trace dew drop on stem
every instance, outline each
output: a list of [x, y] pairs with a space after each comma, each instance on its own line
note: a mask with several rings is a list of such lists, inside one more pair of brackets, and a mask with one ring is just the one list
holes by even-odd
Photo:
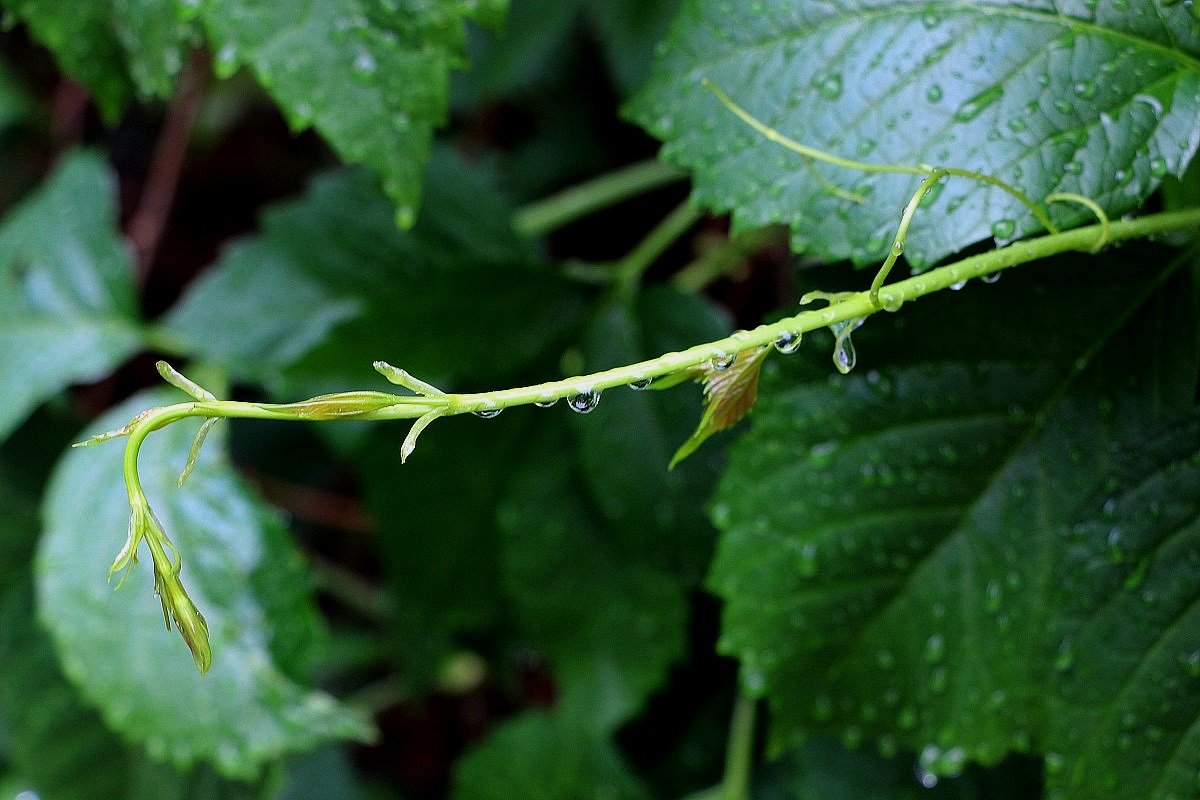
[[650, 387], [653, 381], [653, 378], [643, 378], [630, 382], [627, 387], [635, 391], [643, 391]]
[[979, 277], [980, 281], [986, 284], [993, 284], [1000, 280], [1001, 272], [997, 271], [997, 272], [986, 274]]
[[589, 413], [597, 407], [600, 399], [600, 392], [596, 390], [588, 390], [568, 397], [568, 405], [572, 411], [584, 414]]
[[801, 345], [802, 335], [800, 332], [796, 332], [784, 331], [774, 341], [774, 346], [777, 351], [783, 354], [791, 354], [797, 352]]
[[503, 409], [499, 408], [492, 408], [490, 409], [483, 409], [473, 412], [474, 415], [484, 419], [490, 419], [499, 416]]
[[535, 401], [534, 404], [536, 407], [543, 408], [548, 408], [553, 406], [557, 403], [558, 397], [551, 397], [546, 399]]
[[720, 353], [711, 358], [711, 364], [712, 368], [719, 371], [723, 371], [732, 367], [736, 360], [736, 353]]

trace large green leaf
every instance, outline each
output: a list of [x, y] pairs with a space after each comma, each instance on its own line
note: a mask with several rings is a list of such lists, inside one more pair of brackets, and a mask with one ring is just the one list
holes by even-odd
[[[604, 731], [629, 718], [662, 682], [670, 665], [682, 655], [687, 614], [684, 594], [698, 582], [711, 547], [712, 531], [699, 512], [714, 480], [721, 456], [716, 450], [672, 473], [664, 469], [677, 443], [685, 438], [700, 401], [696, 394], [609, 391], [590, 414], [575, 416], [560, 406], [541, 413], [570, 415], [568, 427], [547, 419], [516, 472], [498, 512], [503, 536], [502, 577], [522, 628], [548, 656], [562, 688], [558, 711], [582, 726]], [[613, 304], [600, 309], [581, 347], [589, 371], [636, 360], [651, 352], [673, 350], [720, 335], [725, 326], [709, 305], [697, 299], [666, 291], [648, 293], [635, 305]]]
[[446, 120], [449, 69], [465, 66], [465, 20], [472, 19], [494, 25], [502, 19], [507, 0], [430, 0], [401, 4], [384, 0], [326, 0], [298, 4], [289, 0], [206, 0], [190, 4], [203, 22], [215, 54], [216, 73], [227, 76], [242, 64], [250, 65], [261, 84], [279, 104], [296, 129], [314, 126], [346, 162], [368, 166], [381, 177], [385, 192], [397, 206], [396, 218], [406, 227], [415, 219], [425, 161], [429, 155], [433, 130]]
[[32, 586], [28, 581], [8, 598], [0, 614], [0, 710], [8, 726], [13, 762], [44, 800], [91, 800], [98, 798], [137, 800], [245, 800], [264, 796], [261, 786], [223, 780], [202, 767], [185, 774], [149, 762], [140, 751], [125, 744], [114, 732], [108, 729], [95, 711], [85, 706], [59, 669], [49, 638], [35, 620]]
[[[191, 288], [167, 323], [199, 355], [230, 365], [239, 376], [264, 382], [279, 392], [290, 383], [336, 386], [359, 385], [371, 378], [370, 361], [386, 359], [432, 382], [448, 379], [475, 384], [509, 375], [541, 354], [577, 322], [583, 294], [563, 281], [534, 269], [529, 245], [512, 233], [505, 203], [449, 154], [439, 153], [430, 167], [429, 201], [416, 228], [407, 233], [395, 230], [389, 205], [367, 174], [342, 171], [317, 178], [305, 199], [269, 211], [260, 236], [238, 246]], [[520, 307], [522, 324], [516, 324], [512, 309]]]
[[[710, 584], [727, 602], [720, 648], [742, 660], [744, 686], [771, 699], [776, 743], [815, 728], [837, 732], [851, 745], [870, 738], [920, 752], [925, 770], [954, 775], [968, 759], [994, 764], [1009, 750], [1044, 754], [1049, 786], [1063, 798], [1165, 797], [1194, 793], [1197, 749], [1183, 739], [1198, 717], [1188, 659], [1197, 637], [1196, 491], [1187, 482], [1108, 503], [1116, 455], [1112, 445], [1192, 406], [1197, 372], [1197, 334], [1191, 287], [1182, 279], [1154, 292], [1154, 273], [1111, 262], [1164, 264], [1164, 253], [1142, 249], [1071, 271], [1061, 262], [948, 298], [935, 298], [863, 328], [859, 359], [871, 368], [844, 379], [775, 375], [763, 393], [752, 430], [736, 449], [711, 512], [722, 533]], [[1080, 529], [1071, 526], [1098, 513], [1116, 516]]]
[[611, 742], [590, 732], [565, 726], [553, 717], [537, 712], [524, 715], [501, 726], [486, 743], [462, 759], [456, 766], [454, 800], [507, 800], [518, 797], [528, 800], [574, 800], [585, 797], [602, 798], [606, 800], [645, 800], [650, 795], [630, 772]]
[[[369, 736], [368, 723], [324, 694], [298, 685], [281, 672], [279, 657], [289, 670], [305, 660], [293, 651], [299, 640], [280, 641], [278, 636], [307, 637], [311, 626], [295, 624], [312, 613], [307, 596], [293, 588], [284, 591], [272, 573], [295, 576], [297, 555], [286, 543], [277, 518], [238, 481], [216, 443], [210, 443], [184, 489], [173, 485], [197, 426], [182, 423], [152, 435], [141, 452], [142, 473], [147, 493], [184, 556], [184, 577], [208, 621], [214, 655], [212, 671], [199, 676], [179, 639], [163, 629], [160, 606], [152, 597], [152, 571], [145, 565], [133, 569], [121, 590], [113, 592], [103, 573], [124, 536], [128, 511], [122, 479], [122, 447], [109, 445], [70, 451], [60, 462], [44, 500], [44, 530], [37, 561], [39, 612], [51, 633], [67, 675], [114, 729], [145, 745], [151, 756], [183, 766], [206, 761], [227, 777], [255, 778], [265, 765], [285, 753], [305, 750], [330, 739]], [[97, 431], [114, 428], [145, 407], [178, 400], [173, 392], [159, 391], [137, 396], [104, 415], [94, 426]]]
[[[840, 5], [801, 0], [759, 3], [689, 0], [680, 14], [649, 83], [629, 109], [636, 120], [665, 142], [662, 157], [695, 173], [695, 198], [710, 209], [733, 212], [737, 228], [784, 222], [791, 226], [793, 248], [864, 263], [884, 257], [900, 212], [917, 185], [919, 176], [867, 174], [825, 164], [814, 164], [755, 133], [725, 109], [699, 82], [706, 77], [764, 123], [797, 140], [840, 156], [875, 163], [930, 164], [977, 169], [1020, 187], [1036, 201], [1055, 191], [1091, 195], [1113, 215], [1134, 207], [1168, 174], [1181, 174], [1200, 142], [1200, 28], [1185, 5], [1136, 0], [1102, 3], [1011, 0], [965, 3], [919, 0], [858, 0]], [[928, 264], [994, 233], [1004, 239], [1037, 229], [1032, 216], [1011, 196], [977, 182], [953, 177], [915, 219], [906, 251], [915, 264]], [[1061, 224], [1077, 224], [1089, 214], [1067, 205], [1055, 215]], [[828, 192], [829, 183], [867, 196], [861, 206]]]
[[99, 157], [89, 153], [69, 154], [47, 182], [0, 223], [0, 381], [4, 402], [0, 404], [0, 439], [10, 433], [37, 405], [70, 384], [98, 379], [109, 373], [138, 348], [140, 339], [129, 250], [117, 234], [113, 180], [107, 167]]

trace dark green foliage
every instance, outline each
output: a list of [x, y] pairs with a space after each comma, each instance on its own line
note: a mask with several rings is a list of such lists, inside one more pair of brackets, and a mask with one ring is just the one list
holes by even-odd
[[[607, 388], [594, 408], [510, 408], [500, 418], [437, 418], [403, 466], [399, 455], [411, 422], [220, 422], [184, 488], [176, 485], [197, 420], [151, 432], [138, 470], [212, 636], [213, 669], [203, 678], [161, 615], [146, 562], [117, 590], [105, 577], [129, 518], [121, 440], [68, 451], [69, 441], [124, 424], [141, 409], [192, 400], [160, 384], [151, 364], [161, 356], [240, 409], [344, 390], [400, 391], [370, 369], [383, 359], [448, 392], [479, 392], [553, 381], [656, 358], [795, 311], [804, 291], [865, 290], [869, 279], [836, 263], [793, 262], [773, 227], [731, 243], [721, 218], [704, 218], [668, 245], [645, 236], [684, 199], [683, 180], [546, 231], [521, 206], [569, 184], [656, 155], [689, 172], [696, 205], [730, 215], [731, 234], [779, 221], [808, 258], [873, 264], [884, 254], [920, 175], [856, 171], [805, 159], [754, 131], [700, 84], [705, 78], [778, 132], [848, 159], [981, 169], [1041, 202], [1051, 191], [1085, 194], [1111, 216], [1189, 207], [1200, 194], [1200, 28], [1190, 2], [1007, 2], [628, 0], [502, 0], [0, 0], [12, 32], [0, 39], [0, 387], [0, 795], [127, 800], [508, 800], [751, 800], [1186, 800], [1200, 792], [1200, 348], [1193, 230], [1100, 253], [1071, 253], [872, 316], [854, 334], [859, 367], [834, 374], [824, 331], [806, 333], [797, 353], [742, 350], [747, 375], [763, 366], [757, 408], [745, 383], [722, 395], [712, 361], [639, 389]], [[918, 209], [904, 249], [915, 268], [1038, 232], [1034, 217], [1009, 193], [951, 176]], [[186, 66], [212, 69], [191, 130], [170, 105]], [[728, 735], [728, 709], [761, 697], [756, 729]], [[1081, 203], [1056, 203], [1047, 212], [1063, 229], [1095, 221]], [[752, 773], [717, 785], [727, 738]], [[630, 269], [640, 241], [664, 245], [643, 273]], [[163, 214], [157, 251], [144, 239], [145, 211]], [[162, 165], [189, 141], [178, 179]]]

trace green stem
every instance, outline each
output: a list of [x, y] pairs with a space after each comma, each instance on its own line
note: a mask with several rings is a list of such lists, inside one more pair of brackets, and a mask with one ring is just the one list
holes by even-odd
[[750, 796], [752, 774], [757, 701], [740, 693], [735, 701], [731, 720], [724, 775], [721, 788], [721, 800], [748, 800]]
[[932, 176], [937, 170], [944, 174], [979, 181], [1004, 191], [1023, 204], [1046, 230], [1054, 234], [1057, 230], [1043, 209], [1019, 189], [998, 178], [978, 171], [959, 168], [924, 164], [913, 165], [867, 162], [841, 157], [801, 143], [779, 132], [757, 119], [722, 90], [706, 78], [701, 82], [727, 110], [766, 139], [807, 158], [858, 172], [874, 173], [926, 175]]
[[600, 176], [525, 206], [514, 214], [514, 227], [520, 233], [533, 237], [544, 235], [590, 214], [598, 209], [610, 206], [637, 195], [684, 179], [686, 174], [655, 159], [637, 163]]
[[614, 276], [614, 282], [619, 292], [628, 294], [635, 290], [642, 275], [670, 246], [702, 217], [702, 213], [686, 201], [677, 207], [664, 219], [618, 263]]
[[[739, 331], [724, 338], [621, 367], [544, 383], [489, 392], [452, 394], [436, 397], [389, 394], [371, 391], [346, 392], [288, 404], [272, 404], [235, 401], [189, 402], [147, 411], [124, 432], [131, 433], [130, 447], [139, 444], [146, 432], [187, 416], [311, 421], [345, 419], [370, 420], [415, 419], [437, 409], [443, 415], [485, 412], [561, 399], [688, 371], [721, 356], [768, 345], [784, 334], [804, 333], [848, 320], [865, 318], [883, 309], [891, 310], [957, 283], [1069, 251], [1090, 250], [1105, 232], [1103, 225], [1094, 225], [1024, 240], [881, 287], [876, 305], [869, 291], [847, 293], [825, 308], [805, 311], [749, 331]], [[1160, 213], [1130, 220], [1110, 222], [1106, 236], [1111, 243], [1175, 231], [1200, 229], [1200, 208], [1184, 211]], [[126, 479], [135, 478], [128, 461]]]
[[946, 170], [940, 169], [934, 169], [921, 183], [904, 210], [887, 257], [879, 270], [871, 285], [869, 293], [873, 303], [878, 306], [878, 294], [892, 268], [899, 257], [903, 252], [907, 234], [919, 205], [926, 195], [942, 178], [948, 174]]

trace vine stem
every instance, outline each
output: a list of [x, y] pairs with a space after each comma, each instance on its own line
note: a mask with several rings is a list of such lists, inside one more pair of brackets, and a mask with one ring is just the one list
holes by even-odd
[[514, 227], [518, 232], [531, 237], [544, 235], [590, 214], [600, 208], [607, 207], [637, 195], [684, 179], [687, 174], [654, 159], [633, 164], [600, 176], [518, 209], [514, 216]]
[[[480, 412], [489, 413], [511, 407], [554, 401], [687, 371], [733, 353], [769, 345], [784, 334], [800, 334], [850, 320], [860, 320], [882, 310], [892, 311], [907, 303], [966, 280], [993, 274], [1009, 268], [1066, 252], [1091, 250], [1098, 241], [1114, 242], [1200, 228], [1200, 208], [1088, 226], [1019, 241], [1005, 247], [976, 255], [879, 288], [877, 305], [868, 291], [846, 293], [824, 308], [804, 311], [781, 320], [680, 351], [603, 371], [543, 383], [494, 391], [429, 395], [401, 395], [370, 391], [343, 392], [288, 404], [272, 404], [222, 400], [196, 401], [146, 411], [116, 435], [130, 435], [129, 447], [136, 450], [145, 434], [184, 417], [246, 418], [303, 421], [348, 419], [363, 420], [415, 419], [435, 411], [441, 416]], [[136, 480], [134, 464], [126, 461], [126, 480]]]

